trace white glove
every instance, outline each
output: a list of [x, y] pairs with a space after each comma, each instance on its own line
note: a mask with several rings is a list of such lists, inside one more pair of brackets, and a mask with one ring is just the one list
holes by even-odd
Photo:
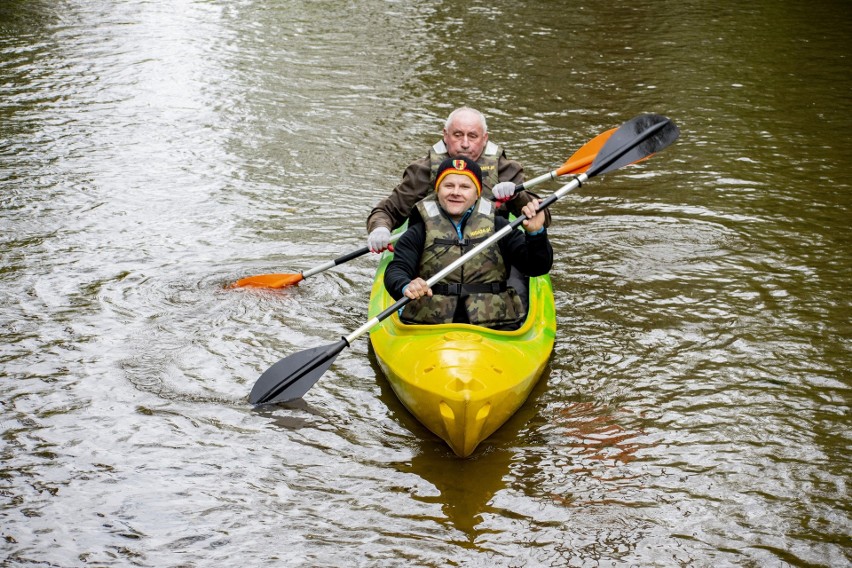
[[492, 193], [497, 201], [506, 201], [515, 196], [515, 183], [508, 181], [497, 183], [492, 189]]
[[375, 253], [379, 253], [388, 248], [391, 235], [390, 230], [384, 227], [378, 227], [368, 234], [368, 248]]

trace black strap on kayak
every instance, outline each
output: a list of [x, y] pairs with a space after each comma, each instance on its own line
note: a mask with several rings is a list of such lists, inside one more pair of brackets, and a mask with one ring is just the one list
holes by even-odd
[[488, 293], [497, 294], [507, 291], [507, 282], [478, 283], [468, 283], [464, 284], [460, 283], [447, 284], [443, 283], [435, 284], [432, 288], [433, 294], [452, 296], [459, 296], [480, 293]]

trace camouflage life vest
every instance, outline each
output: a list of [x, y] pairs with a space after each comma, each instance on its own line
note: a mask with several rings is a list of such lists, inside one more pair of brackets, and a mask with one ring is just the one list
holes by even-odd
[[[499, 146], [489, 141], [476, 163], [480, 166], [482, 173], [483, 196], [487, 198], [491, 197], [491, 189], [499, 182], [498, 177], [498, 159], [503, 153], [503, 149]], [[430, 148], [429, 155], [431, 168], [430, 179], [430, 185], [434, 183], [439, 165], [449, 156], [447, 148], [443, 140], [440, 140]]]
[[[432, 287], [433, 295], [409, 302], [402, 311], [401, 319], [407, 323], [429, 324], [452, 323], [457, 310], [463, 310], [471, 324], [499, 328], [513, 327], [519, 323], [522, 310], [521, 300], [515, 289], [507, 286], [509, 268], [505, 265], [497, 243], [495, 243], [468, 261], [444, 279]], [[453, 223], [440, 208], [434, 195], [419, 202], [417, 207], [425, 225], [424, 249], [419, 262], [419, 276], [427, 280], [494, 233], [495, 220], [493, 203], [480, 198], [463, 227], [463, 237], [461, 241]]]

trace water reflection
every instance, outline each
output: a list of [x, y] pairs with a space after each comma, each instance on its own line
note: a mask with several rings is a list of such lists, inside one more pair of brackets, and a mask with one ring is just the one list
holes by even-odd
[[392, 465], [400, 472], [416, 475], [428, 483], [438, 494], [426, 494], [422, 491], [412, 494], [412, 498], [418, 501], [440, 505], [446, 523], [466, 536], [465, 544], [474, 546], [478, 536], [486, 532], [493, 532], [494, 528], [482, 528], [486, 518], [503, 514], [492, 505], [495, 495], [509, 486], [511, 468], [520, 451], [516, 445], [520, 434], [537, 410], [537, 401], [546, 386], [550, 369], [546, 369], [527, 401], [502, 427], [481, 443], [473, 455], [465, 459], [458, 458], [445, 443], [416, 420], [399, 401], [381, 371], [371, 349], [370, 354], [372, 366], [376, 371], [381, 389], [381, 401], [388, 406], [389, 416], [411, 432], [414, 454], [408, 462], [399, 462]]
[[558, 410], [558, 414], [552, 420], [553, 427], [557, 429], [563, 440], [561, 446], [567, 449], [567, 453], [576, 456], [578, 462], [587, 461], [612, 466], [630, 463], [637, 458], [637, 452], [647, 445], [641, 443], [636, 439], [643, 436], [644, 432], [627, 429], [619, 423], [619, 417], [612, 414], [602, 405], [590, 402], [574, 402]]
[[498, 492], [506, 489], [509, 470], [515, 451], [492, 442], [486, 444], [468, 459], [460, 459], [448, 454], [443, 441], [437, 440], [441, 443], [425, 444], [408, 464], [395, 464], [399, 471], [416, 475], [429, 483], [437, 491], [438, 495], [413, 494], [412, 499], [423, 502], [439, 504], [444, 515], [442, 522], [464, 534], [465, 540], [455, 540], [474, 547], [478, 536], [489, 529], [481, 528], [486, 516], [500, 514], [492, 502]]

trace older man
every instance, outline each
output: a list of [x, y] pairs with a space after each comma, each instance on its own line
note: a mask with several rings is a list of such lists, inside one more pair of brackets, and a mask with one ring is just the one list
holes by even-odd
[[[482, 189], [484, 198], [502, 201], [509, 200], [497, 210], [500, 215], [506, 216], [510, 213], [519, 216], [524, 205], [537, 196], [525, 190], [513, 196], [514, 186], [523, 182], [523, 167], [517, 162], [507, 158], [504, 149], [489, 141], [486, 120], [482, 113], [470, 107], [462, 107], [453, 111], [446, 120], [441, 140], [431, 147], [427, 156], [411, 163], [404, 171], [402, 181], [389, 196], [380, 201], [372, 210], [367, 220], [368, 246], [373, 252], [381, 252], [387, 248], [392, 230], [402, 225], [418, 202], [432, 193], [436, 170], [447, 156], [462, 157], [475, 161], [482, 171]], [[550, 225], [550, 212], [545, 210], [545, 225]]]

